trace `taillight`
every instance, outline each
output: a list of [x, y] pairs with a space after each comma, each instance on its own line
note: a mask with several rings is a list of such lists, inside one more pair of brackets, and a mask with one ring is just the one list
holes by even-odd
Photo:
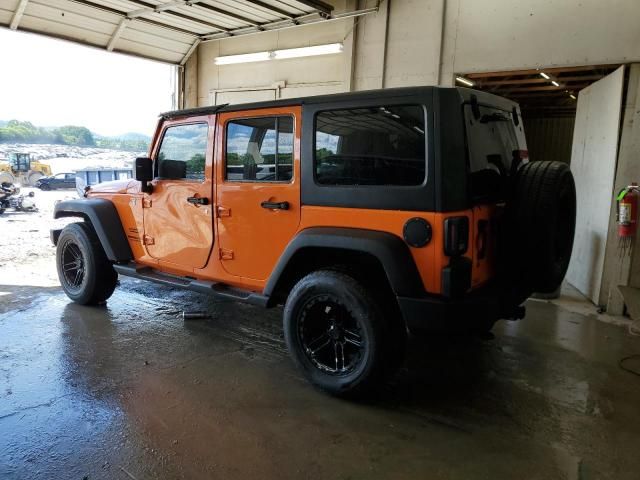
[[468, 217], [465, 216], [447, 217], [444, 222], [444, 252], [447, 256], [454, 257], [463, 255], [468, 250], [469, 224]]

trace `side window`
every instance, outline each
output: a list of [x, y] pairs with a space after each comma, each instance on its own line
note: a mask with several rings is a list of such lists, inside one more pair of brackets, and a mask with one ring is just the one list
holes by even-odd
[[165, 179], [185, 179], [203, 181], [205, 176], [204, 174], [208, 132], [208, 125], [203, 123], [173, 126], [166, 129], [162, 141], [157, 158], [157, 177]]
[[316, 183], [323, 185], [365, 185], [416, 186], [424, 183], [426, 172], [426, 155], [425, 114], [422, 106], [382, 106], [326, 111], [319, 113], [316, 117], [315, 130], [315, 165]]
[[65, 178], [68, 180], [74, 180], [75, 178], [75, 174], [71, 173], [67, 173]]
[[293, 176], [293, 118], [289, 116], [268, 117], [239, 119], [228, 122], [226, 127], [225, 178], [230, 181], [259, 181], [290, 182]]

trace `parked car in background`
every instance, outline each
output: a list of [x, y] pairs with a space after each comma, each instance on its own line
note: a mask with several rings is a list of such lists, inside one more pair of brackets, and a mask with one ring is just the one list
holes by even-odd
[[76, 177], [75, 173], [60, 173], [53, 176], [45, 177], [39, 179], [34, 185], [42, 190], [65, 189], [74, 189], [76, 185], [75, 179]]

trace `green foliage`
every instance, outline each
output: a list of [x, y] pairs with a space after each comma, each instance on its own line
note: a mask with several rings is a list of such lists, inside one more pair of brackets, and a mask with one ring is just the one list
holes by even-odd
[[0, 142], [49, 144], [58, 144], [84, 146], [95, 146], [95, 141], [91, 132], [86, 127], [72, 126], [66, 126], [54, 129], [48, 129], [34, 126], [30, 121], [23, 122], [16, 120], [10, 120], [4, 127], [0, 128]]
[[141, 152], [149, 150], [150, 138], [139, 134], [126, 134], [122, 137], [94, 137], [90, 130], [81, 126], [66, 126], [50, 129], [35, 126], [30, 122], [23, 122], [15, 120], [0, 123], [0, 143], [17, 143], [50, 144], [78, 146], [96, 146], [102, 148]]
[[91, 132], [86, 127], [74, 126], [63, 126], [53, 131], [62, 136], [63, 143], [68, 145], [89, 146], [95, 146], [95, 141]]
[[196, 173], [203, 173], [205, 169], [205, 156], [202, 154], [194, 154], [187, 162], [187, 172]]

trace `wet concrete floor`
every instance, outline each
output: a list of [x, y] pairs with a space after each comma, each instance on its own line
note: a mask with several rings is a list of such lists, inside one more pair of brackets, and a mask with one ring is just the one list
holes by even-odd
[[[281, 313], [125, 279], [106, 307], [91, 308], [72, 305], [58, 287], [0, 286], [0, 479], [139, 479], [162, 478], [261, 479], [477, 479], [517, 478], [534, 479], [640, 479], [640, 378], [618, 368], [620, 357], [640, 352], [640, 340], [622, 328], [542, 302], [530, 302], [526, 320], [496, 326], [494, 339], [460, 338], [417, 339], [412, 342], [406, 367], [366, 404], [334, 399], [314, 389], [301, 378], [287, 357], [281, 331]], [[178, 317], [182, 309], [210, 311], [214, 319], [187, 323]]]

